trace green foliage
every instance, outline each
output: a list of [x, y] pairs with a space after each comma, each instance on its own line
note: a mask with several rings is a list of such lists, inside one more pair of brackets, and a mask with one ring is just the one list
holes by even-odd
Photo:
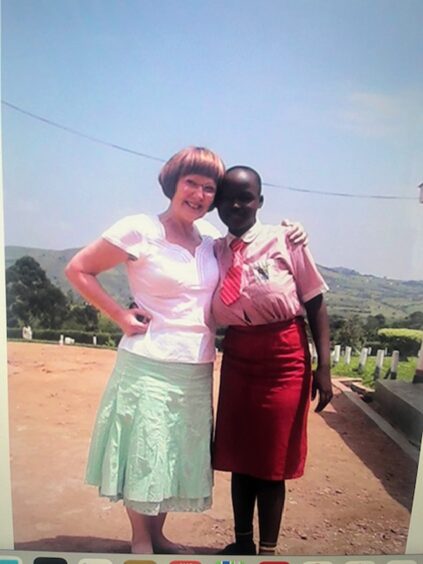
[[[374, 386], [374, 374], [376, 366], [376, 361], [375, 357], [368, 358], [362, 374], [358, 374], [358, 368], [359, 358], [356, 356], [351, 358], [351, 363], [347, 366], [342, 359], [332, 370], [333, 377], [344, 377], [361, 378], [364, 385], [373, 388]], [[417, 361], [416, 357], [399, 363], [397, 371], [397, 379], [409, 382], [412, 382], [415, 373]], [[383, 378], [387, 373], [391, 364], [391, 357], [385, 357], [381, 373]]]
[[90, 305], [86, 303], [82, 305], [72, 305], [69, 313], [63, 325], [63, 329], [78, 329], [86, 331], [98, 331], [98, 320], [99, 314], [97, 310]]
[[393, 327], [400, 327], [412, 329], [423, 330], [423, 311], [415, 311], [406, 317], [406, 318], [396, 322], [393, 325]]
[[356, 315], [345, 318], [338, 316], [330, 316], [330, 333], [332, 344], [339, 344], [344, 347], [347, 346], [351, 346], [353, 350], [357, 350], [362, 346], [366, 339], [366, 335], [363, 322], [358, 315]]
[[98, 331], [104, 333], [115, 333], [119, 331], [119, 327], [109, 318], [100, 312], [98, 316]]
[[420, 348], [423, 338], [423, 331], [421, 330], [401, 328], [385, 328], [380, 330], [377, 332], [382, 343], [385, 343], [389, 350], [398, 350], [402, 358], [410, 356], [416, 356]]
[[[98, 345], [113, 346], [117, 346], [123, 334], [118, 332], [108, 333], [99, 333], [77, 330], [35, 329], [33, 332], [33, 340], [52, 341], [58, 343], [61, 335], [72, 338], [79, 344], [93, 344], [93, 336], [96, 335]], [[19, 328], [13, 328], [7, 327], [7, 338], [16, 339], [22, 338], [22, 330]]]
[[45, 272], [35, 260], [27, 255], [19, 259], [6, 270], [6, 293], [8, 326], [15, 327], [29, 324], [33, 327], [57, 328], [62, 325], [69, 311], [66, 297], [60, 289], [52, 284]]

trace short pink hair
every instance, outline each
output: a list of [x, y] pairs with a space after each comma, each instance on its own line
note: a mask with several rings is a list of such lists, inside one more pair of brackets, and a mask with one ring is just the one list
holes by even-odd
[[225, 165], [218, 155], [209, 149], [202, 147], [187, 147], [174, 155], [165, 163], [160, 172], [158, 179], [164, 193], [169, 199], [173, 198], [176, 188], [177, 183], [181, 177], [191, 174], [199, 174], [213, 179], [218, 187], [225, 173]]

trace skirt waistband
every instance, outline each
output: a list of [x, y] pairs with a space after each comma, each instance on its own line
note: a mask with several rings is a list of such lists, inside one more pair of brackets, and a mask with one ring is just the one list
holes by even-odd
[[229, 332], [240, 333], [245, 333], [250, 335], [259, 334], [279, 332], [289, 328], [295, 325], [298, 326], [304, 327], [305, 323], [304, 318], [300, 316], [298, 316], [292, 319], [265, 324], [261, 325], [245, 326], [230, 326], [228, 329]]

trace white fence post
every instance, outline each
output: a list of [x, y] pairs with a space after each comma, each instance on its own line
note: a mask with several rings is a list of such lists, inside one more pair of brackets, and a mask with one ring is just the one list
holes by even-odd
[[366, 364], [368, 353], [368, 349], [367, 347], [363, 347], [360, 354], [358, 369], [358, 373], [362, 373]]
[[423, 340], [418, 355], [415, 374], [413, 379], [413, 383], [423, 383]]
[[391, 364], [386, 376], [386, 378], [389, 378], [395, 380], [397, 377], [397, 373], [399, 361], [399, 351], [397, 350], [392, 351]]
[[333, 364], [337, 364], [339, 362], [340, 358], [341, 349], [341, 345], [335, 345], [334, 349]]
[[383, 366], [384, 357], [385, 353], [384, 350], [380, 349], [377, 351], [376, 364], [376, 365], [374, 373], [374, 378], [375, 380], [379, 379]]
[[61, 333], [59, 341], [59, 345], [64, 345], [64, 335], [62, 334]]
[[348, 346], [346, 346], [345, 351], [345, 356], [344, 360], [346, 365], [349, 365], [351, 361], [351, 357], [352, 347]]
[[95, 335], [93, 335], [93, 345], [95, 345], [96, 347], [97, 343], [97, 336]]

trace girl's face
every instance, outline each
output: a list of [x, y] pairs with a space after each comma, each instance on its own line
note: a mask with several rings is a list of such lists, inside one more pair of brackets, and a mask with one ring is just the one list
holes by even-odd
[[194, 221], [204, 216], [208, 211], [214, 200], [216, 193], [216, 183], [212, 178], [197, 174], [188, 174], [180, 178], [177, 183], [175, 193], [172, 199], [172, 208], [182, 214], [187, 219]]
[[257, 211], [261, 208], [263, 201], [260, 191], [254, 176], [245, 171], [235, 171], [227, 174], [221, 186], [217, 203], [217, 209], [220, 218], [232, 234], [238, 237], [250, 229], [255, 224]]

